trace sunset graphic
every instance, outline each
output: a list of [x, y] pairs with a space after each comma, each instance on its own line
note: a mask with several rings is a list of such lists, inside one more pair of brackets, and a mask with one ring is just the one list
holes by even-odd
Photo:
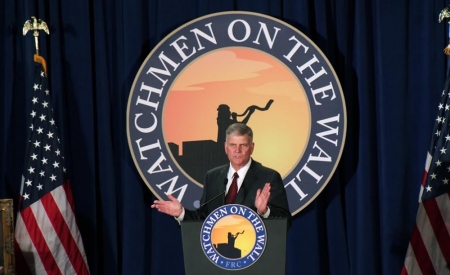
[[234, 247], [241, 250], [241, 256], [242, 258], [249, 254], [252, 250], [255, 245], [256, 239], [256, 233], [254, 228], [249, 220], [244, 217], [237, 215], [229, 215], [221, 219], [220, 219], [214, 227], [211, 234], [211, 242], [215, 245], [228, 243], [228, 238], [229, 234], [236, 236], [235, 239]]
[[[192, 61], [178, 76], [168, 91], [163, 111], [163, 119], [164, 139], [168, 142], [178, 145], [178, 154], [183, 155], [182, 142], [210, 140], [217, 143], [218, 135], [218, 106], [227, 105], [232, 113], [242, 114], [250, 106], [265, 107], [269, 101], [274, 100], [267, 111], [254, 110], [247, 123], [254, 131], [255, 150], [252, 157], [265, 166], [275, 169], [284, 177], [294, 168], [302, 156], [308, 141], [311, 126], [310, 107], [304, 89], [292, 71], [276, 58], [264, 52], [252, 48], [230, 47], [207, 53]], [[238, 116], [237, 121], [241, 122], [245, 116]]]

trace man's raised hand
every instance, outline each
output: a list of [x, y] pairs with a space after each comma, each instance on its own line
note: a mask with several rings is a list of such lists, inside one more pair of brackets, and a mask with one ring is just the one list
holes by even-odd
[[156, 200], [154, 202], [151, 206], [151, 208], [155, 208], [160, 212], [167, 214], [174, 217], [178, 217], [181, 215], [183, 208], [180, 202], [174, 197], [170, 194], [166, 196], [170, 199], [168, 201]]

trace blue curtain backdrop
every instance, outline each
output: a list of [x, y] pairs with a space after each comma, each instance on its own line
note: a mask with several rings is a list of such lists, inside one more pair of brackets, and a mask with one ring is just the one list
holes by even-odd
[[344, 152], [335, 174], [323, 192], [306, 208], [294, 217], [292, 226], [288, 234], [287, 274], [398, 274], [401, 269], [416, 214], [418, 193], [438, 103], [445, 80], [447, 61], [442, 51], [447, 44], [447, 22], [438, 24], [438, 14], [450, 1], [438, 0], [222, 0], [115, 0], [79, 1], [5, 0], [0, 2], [0, 182], [0, 198], [18, 198], [26, 143], [25, 137], [33, 74], [34, 41], [31, 34], [23, 38], [22, 31], [23, 23], [34, 15], [48, 23], [52, 35], [40, 37], [41, 54], [47, 61], [56, 114], [62, 133], [76, 208], [76, 214], [92, 274], [184, 274], [180, 230], [175, 220], [149, 209], [154, 197], [140, 178], [129, 151], [126, 133], [126, 108], [131, 85], [141, 64], [158, 42], [176, 28], [193, 19], [214, 12], [239, 10], [263, 13], [285, 21], [297, 28], [314, 41], [331, 62], [341, 82], [347, 104], [348, 130]]

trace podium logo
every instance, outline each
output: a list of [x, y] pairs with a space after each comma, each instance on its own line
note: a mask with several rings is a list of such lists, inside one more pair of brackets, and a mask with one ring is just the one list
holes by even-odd
[[326, 186], [337, 167], [345, 141], [347, 119], [343, 95], [339, 81], [332, 67], [320, 49], [305, 35], [283, 21], [258, 13], [237, 11], [217, 13], [198, 18], [181, 26], [163, 39], [149, 54], [138, 71], [130, 92], [127, 113], [127, 131], [129, 146], [134, 163], [146, 185], [160, 199], [166, 199], [168, 194], [172, 194], [188, 209], [198, 209], [203, 190], [203, 182], [206, 171], [229, 162], [224, 152], [225, 130], [231, 124], [237, 122], [245, 123], [253, 129], [255, 146], [253, 158], [264, 165], [278, 171], [283, 177], [291, 213], [296, 214], [313, 201]]
[[238, 270], [246, 268], [255, 263], [262, 255], [266, 246], [267, 240], [265, 225], [259, 215], [250, 208], [240, 205], [230, 204], [218, 208], [207, 217], [203, 224], [200, 234], [200, 240], [202, 248], [207, 258], [214, 264], [224, 269], [231, 270]]

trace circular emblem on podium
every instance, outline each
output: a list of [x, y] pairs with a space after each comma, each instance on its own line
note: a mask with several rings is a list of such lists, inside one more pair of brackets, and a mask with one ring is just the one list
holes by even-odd
[[225, 130], [231, 124], [237, 122], [245, 123], [253, 129], [255, 148], [252, 157], [263, 165], [277, 170], [283, 178], [291, 213], [296, 214], [313, 201], [327, 185], [338, 165], [345, 141], [347, 118], [343, 94], [340, 83], [332, 66], [320, 49], [306, 35], [284, 21], [262, 14], [240, 11], [231, 11], [207, 15], [188, 22], [175, 30], [160, 41], [152, 50], [142, 64], [135, 78], [130, 92], [127, 111], [127, 131], [129, 146], [134, 163], [143, 180], [156, 197], [165, 201], [168, 194], [172, 194], [188, 209], [198, 209], [203, 191], [203, 182], [206, 171], [229, 162], [224, 152]]
[[206, 256], [214, 265], [227, 270], [239, 270], [244, 269], [254, 264], [262, 255], [266, 246], [267, 240], [266, 228], [263, 221], [257, 213], [250, 208], [242, 205], [230, 204], [218, 208], [209, 215], [205, 220], [201, 228], [200, 237], [201, 246]]

